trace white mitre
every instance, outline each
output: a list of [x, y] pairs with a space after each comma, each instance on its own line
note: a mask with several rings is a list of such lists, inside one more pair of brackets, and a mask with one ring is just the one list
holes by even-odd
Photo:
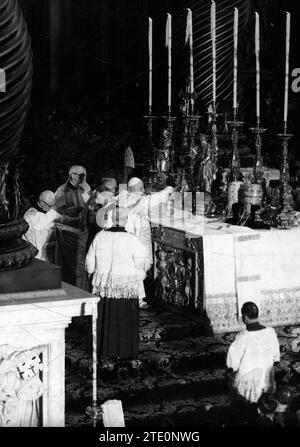
[[130, 146], [128, 146], [125, 151], [124, 156], [124, 166], [132, 168], [135, 168], [135, 164], [133, 151], [132, 150]]

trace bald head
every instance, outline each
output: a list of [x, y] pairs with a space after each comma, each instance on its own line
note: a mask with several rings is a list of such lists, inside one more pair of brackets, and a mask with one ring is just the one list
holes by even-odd
[[55, 195], [52, 191], [48, 190], [44, 190], [39, 196], [39, 198], [38, 205], [45, 211], [47, 211], [52, 208], [55, 204]]
[[132, 177], [128, 182], [128, 191], [131, 192], [144, 192], [144, 184], [142, 180], [137, 177]]

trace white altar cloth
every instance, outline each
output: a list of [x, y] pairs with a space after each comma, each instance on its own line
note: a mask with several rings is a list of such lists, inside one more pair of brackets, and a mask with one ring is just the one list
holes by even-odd
[[160, 220], [152, 214], [152, 224], [159, 225], [172, 229], [185, 232], [185, 238], [202, 238], [203, 244], [203, 264], [204, 268], [203, 295], [203, 306], [211, 322], [215, 332], [221, 332], [240, 329], [241, 325], [240, 314], [240, 309], [243, 303], [248, 300], [256, 302], [260, 308], [261, 320], [268, 324], [275, 325], [284, 325], [300, 323], [300, 227], [287, 230], [253, 230], [246, 227], [235, 226], [199, 216], [193, 219], [186, 215], [181, 219], [176, 216], [173, 220], [165, 214]]

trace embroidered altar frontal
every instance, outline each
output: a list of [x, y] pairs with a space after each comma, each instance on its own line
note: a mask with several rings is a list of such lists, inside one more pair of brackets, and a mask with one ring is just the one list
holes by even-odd
[[203, 321], [203, 316], [216, 334], [240, 330], [242, 326], [240, 311], [244, 301], [254, 301], [260, 309], [260, 322], [274, 326], [300, 324], [300, 229], [296, 228], [289, 230], [256, 230], [205, 220], [204, 226], [189, 233], [183, 230], [183, 225], [153, 226], [152, 233], [154, 260], [153, 272], [156, 300]]

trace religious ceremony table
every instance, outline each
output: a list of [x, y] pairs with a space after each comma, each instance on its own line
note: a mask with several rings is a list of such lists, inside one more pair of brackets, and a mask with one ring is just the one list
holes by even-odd
[[153, 272], [156, 300], [196, 317], [205, 315], [214, 333], [224, 333], [241, 329], [240, 308], [245, 301], [255, 301], [260, 309], [261, 321], [272, 326], [300, 324], [300, 227], [287, 230], [253, 230], [247, 227], [235, 226], [201, 216], [193, 216], [188, 213], [183, 214], [175, 213], [172, 217], [165, 214], [160, 220], [154, 212], [151, 217], [154, 261]]

